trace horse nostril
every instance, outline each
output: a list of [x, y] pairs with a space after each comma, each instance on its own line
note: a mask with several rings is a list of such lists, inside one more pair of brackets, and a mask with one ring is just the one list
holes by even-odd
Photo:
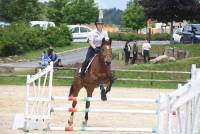
[[106, 64], [109, 65], [112, 63], [110, 61], [106, 61]]

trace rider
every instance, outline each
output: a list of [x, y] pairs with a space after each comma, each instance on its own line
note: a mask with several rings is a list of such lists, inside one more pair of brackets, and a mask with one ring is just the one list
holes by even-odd
[[89, 39], [89, 45], [90, 45], [87, 52], [85, 61], [83, 62], [80, 75], [81, 75], [81, 77], [82, 79], [85, 75], [85, 71], [90, 60], [94, 55], [99, 53], [100, 51], [100, 47], [102, 43], [102, 39], [105, 38], [105, 40], [108, 40], [109, 39], [108, 34], [106, 31], [103, 31], [103, 27], [104, 25], [103, 20], [98, 18], [98, 20], [97, 18], [95, 22], [96, 30], [97, 31], [94, 31], [90, 34]]

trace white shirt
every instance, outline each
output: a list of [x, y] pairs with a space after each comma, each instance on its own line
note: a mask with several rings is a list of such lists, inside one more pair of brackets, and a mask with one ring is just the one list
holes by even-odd
[[151, 48], [151, 47], [150, 43], [146, 42], [144, 44], [143, 42], [142, 49], [145, 50], [150, 50]]
[[89, 36], [89, 41], [93, 41], [94, 45], [97, 47], [101, 46], [102, 42], [102, 39], [105, 38], [105, 40], [109, 40], [108, 33], [104, 31], [101, 32], [97, 31], [93, 31]]

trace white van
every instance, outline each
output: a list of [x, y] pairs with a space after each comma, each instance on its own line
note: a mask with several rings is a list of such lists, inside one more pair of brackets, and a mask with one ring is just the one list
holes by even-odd
[[55, 23], [54, 22], [44, 21], [30, 21], [29, 24], [31, 27], [40, 27], [46, 30], [49, 26], [51, 27], [55, 27]]
[[71, 33], [72, 33], [72, 37], [74, 42], [87, 42], [88, 40], [89, 35], [90, 35], [92, 30], [88, 27], [87, 26], [79, 25], [68, 25], [68, 27]]

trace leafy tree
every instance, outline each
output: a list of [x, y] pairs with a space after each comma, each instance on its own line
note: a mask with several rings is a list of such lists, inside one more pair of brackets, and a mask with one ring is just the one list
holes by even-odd
[[[140, 2], [144, 7], [145, 14], [146, 18], [150, 18], [158, 21], [166, 23], [170, 22], [171, 24], [171, 37], [172, 37], [173, 27], [173, 21], [182, 22], [180, 21], [187, 20], [199, 20], [200, 18], [200, 13], [199, 15], [200, 8], [200, 4], [199, 0], [141, 0]], [[172, 38], [171, 39], [172, 42]]]
[[37, 0], [0, 0], [0, 19], [10, 22], [27, 21], [27, 22], [31, 20], [35, 20], [39, 19], [41, 12], [41, 8], [39, 6], [39, 2], [38, 4]]
[[123, 14], [122, 10], [116, 9], [117, 8], [113, 8], [111, 9], [106, 9], [102, 10], [104, 11], [104, 19], [105, 23], [110, 24], [122, 25], [121, 24], [121, 22], [122, 12]]
[[124, 26], [132, 28], [133, 30], [137, 30], [137, 31], [142, 28], [146, 25], [145, 21], [144, 10], [142, 6], [136, 2], [132, 1], [134, 2], [130, 1], [128, 4], [128, 6], [126, 10], [124, 12], [122, 17], [123, 21], [123, 24]]
[[99, 12], [97, 6], [95, 5], [94, 0], [54, 0], [56, 1], [51, 1], [49, 2], [49, 6], [48, 17], [53, 21], [57, 23], [61, 23], [76, 24], [81, 24], [93, 22], [97, 17]]

